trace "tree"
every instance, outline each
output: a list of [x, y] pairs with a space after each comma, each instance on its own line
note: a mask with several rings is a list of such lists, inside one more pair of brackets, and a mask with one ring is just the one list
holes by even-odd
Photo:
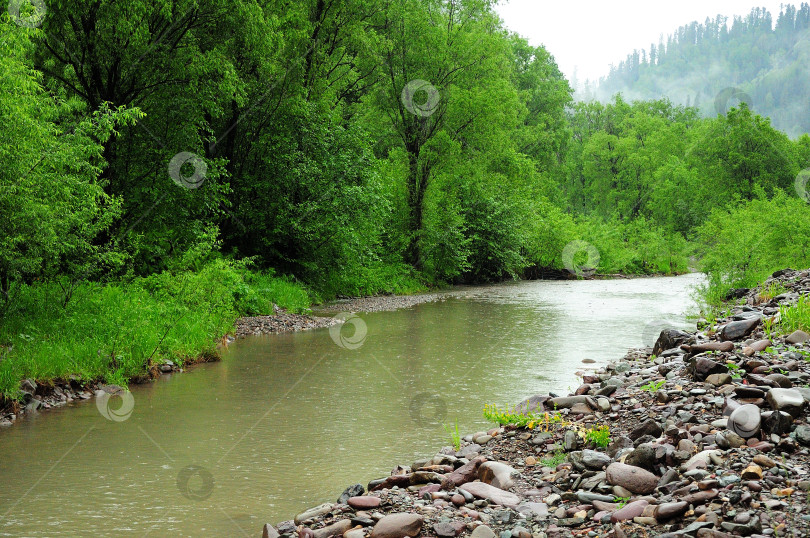
[[99, 177], [106, 163], [102, 157], [103, 143], [109, 140], [116, 126], [131, 124], [141, 115], [137, 110], [112, 109], [102, 102], [98, 111], [89, 118], [75, 118], [75, 103], [55, 101], [41, 86], [39, 73], [30, 66], [32, 49], [30, 37], [38, 32], [19, 28], [4, 17], [0, 22], [0, 214], [4, 215], [0, 222], [0, 300], [8, 301], [12, 283], [48, 277], [63, 276], [85, 278], [98, 275], [98, 265], [115, 263], [117, 253], [98, 241], [99, 234], [108, 229], [120, 211], [120, 200], [105, 193]]

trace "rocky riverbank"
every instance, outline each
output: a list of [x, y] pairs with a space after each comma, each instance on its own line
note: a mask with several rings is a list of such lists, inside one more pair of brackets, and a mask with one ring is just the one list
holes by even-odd
[[241, 337], [288, 332], [328, 327], [341, 322], [329, 317], [314, 316], [281, 312], [277, 312], [275, 315], [267, 316], [243, 317], [236, 321], [236, 337]]
[[415, 306], [423, 303], [439, 301], [458, 293], [449, 291], [442, 293], [426, 293], [414, 295], [402, 295], [376, 296], [342, 299], [314, 308], [317, 312], [326, 314], [342, 312], [365, 313], [395, 310]]
[[[782, 337], [765, 330], [780, 319], [779, 308], [795, 304], [800, 295], [810, 295], [810, 270], [777, 272], [758, 289], [734, 291], [735, 304], [725, 317], [690, 334], [672, 329], [663, 330], [653, 348], [631, 350], [623, 360], [591, 374], [582, 374], [582, 384], [572, 395], [535, 394], [517, 406], [517, 412], [531, 412], [536, 420], [528, 427], [504, 426], [466, 436], [457, 447], [447, 447], [421, 461], [396, 466], [389, 476], [348, 487], [336, 502], [320, 505], [278, 525], [266, 524], [262, 534], [269, 538], [396, 538], [421, 536], [491, 538], [698, 536], [810, 536], [810, 429], [807, 403], [810, 399], [810, 336], [800, 331]], [[771, 298], [767, 294], [777, 287], [788, 291]]]

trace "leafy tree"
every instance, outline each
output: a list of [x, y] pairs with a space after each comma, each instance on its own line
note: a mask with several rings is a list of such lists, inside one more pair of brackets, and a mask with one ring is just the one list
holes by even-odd
[[114, 135], [116, 126], [132, 124], [140, 115], [137, 110], [113, 109], [102, 103], [98, 111], [89, 118], [76, 117], [75, 103], [57, 101], [42, 88], [40, 74], [31, 67], [29, 58], [32, 52], [31, 36], [38, 32], [18, 27], [5, 16], [0, 21], [0, 212], [4, 216], [0, 221], [0, 298], [7, 303], [13, 282], [62, 276], [81, 277], [98, 276], [99, 264], [113, 265], [117, 262], [116, 253], [97, 240], [120, 213], [120, 200], [106, 193], [99, 178], [105, 165], [102, 155], [103, 144]]

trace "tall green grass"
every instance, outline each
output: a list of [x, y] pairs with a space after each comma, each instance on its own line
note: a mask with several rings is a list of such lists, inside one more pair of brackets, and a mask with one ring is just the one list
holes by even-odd
[[123, 385], [130, 379], [147, 374], [149, 367], [169, 359], [180, 365], [200, 357], [213, 356], [218, 338], [233, 329], [233, 323], [239, 316], [272, 314], [274, 303], [293, 312], [307, 311], [311, 303], [309, 293], [298, 283], [266, 273], [251, 273], [244, 266], [220, 259], [209, 263], [198, 271], [166, 272], [122, 283], [82, 283], [74, 287], [70, 298], [66, 298], [64, 283], [17, 284], [12, 292], [13, 301], [6, 305], [0, 324], [0, 395], [9, 399], [19, 399], [19, 382], [26, 377], [44, 381], [74, 377], [81, 381], [101, 381]]
[[780, 307], [780, 329], [786, 334], [799, 330], [810, 333], [810, 299], [802, 295], [794, 306], [786, 307]]

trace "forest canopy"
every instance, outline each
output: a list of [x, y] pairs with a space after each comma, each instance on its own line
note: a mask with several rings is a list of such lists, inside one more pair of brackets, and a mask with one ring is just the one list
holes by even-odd
[[[667, 42], [632, 56], [599, 85], [609, 99], [574, 101], [574, 91], [547, 50], [506, 29], [490, 0], [167, 0], [13, 1], [0, 18], [0, 346], [18, 360], [0, 361], [0, 392], [25, 375], [80, 375], [120, 380], [135, 376], [175, 350], [164, 340], [122, 353], [115, 346], [123, 321], [106, 320], [104, 327], [72, 326], [91, 312], [124, 312], [149, 324], [206, 309], [193, 330], [194, 341], [176, 340], [185, 352], [210, 344], [239, 315], [272, 313], [274, 304], [302, 311], [313, 301], [348, 295], [409, 292], [440, 285], [593, 273], [673, 274], [703, 267], [717, 290], [752, 281], [783, 265], [810, 265], [810, 252], [794, 238], [810, 229], [804, 170], [810, 162], [807, 112], [794, 107], [806, 97], [802, 42], [810, 24], [810, 6], [786, 7], [774, 26], [764, 10], [730, 23], [720, 18], [682, 28]], [[54, 348], [49, 331], [98, 333], [98, 342]], [[46, 352], [71, 359], [44, 372], [36, 357]], [[705, 114], [726, 87], [736, 87], [717, 113]], [[767, 241], [748, 241], [767, 228]], [[669, 91], [678, 80], [686, 94]], [[138, 312], [152, 301], [149, 317]]]

